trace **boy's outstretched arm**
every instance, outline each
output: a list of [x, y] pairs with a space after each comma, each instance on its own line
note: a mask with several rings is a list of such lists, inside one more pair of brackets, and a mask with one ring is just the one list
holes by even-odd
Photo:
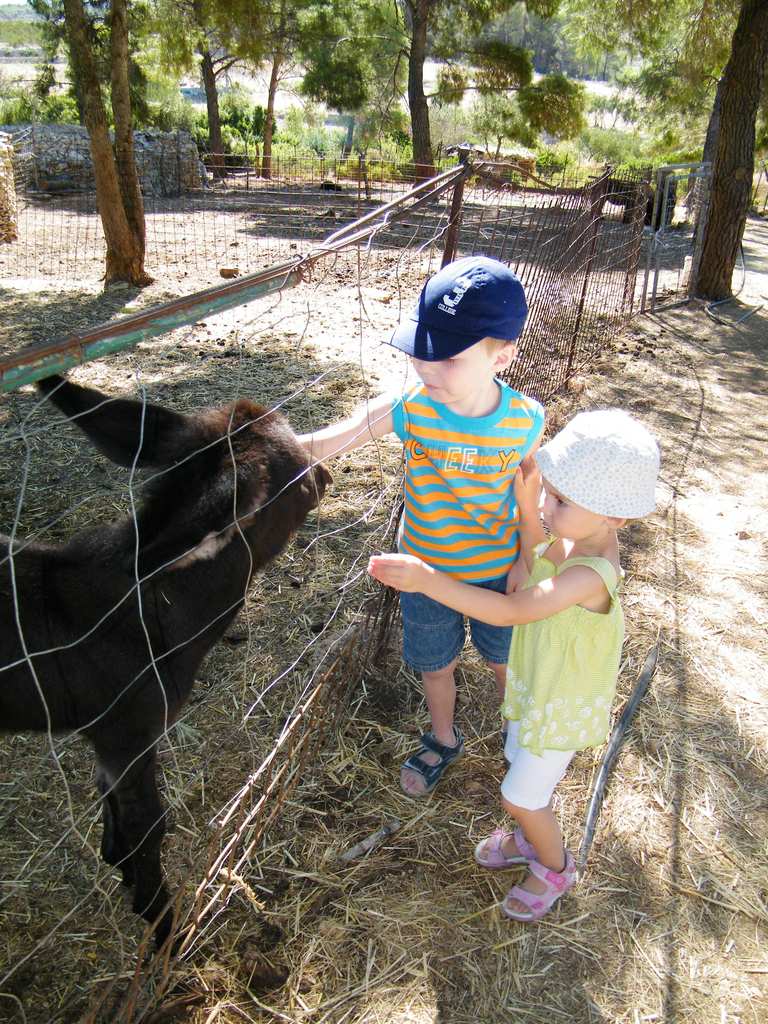
[[313, 433], [299, 435], [299, 439], [314, 461], [323, 461], [354, 449], [369, 441], [383, 436], [393, 431], [392, 405], [393, 396], [384, 394], [370, 400], [349, 417]]

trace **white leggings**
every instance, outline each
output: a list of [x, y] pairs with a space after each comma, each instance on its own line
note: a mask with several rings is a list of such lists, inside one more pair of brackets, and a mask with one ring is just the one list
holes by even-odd
[[519, 721], [508, 721], [504, 754], [510, 765], [501, 785], [502, 796], [511, 804], [530, 810], [545, 809], [549, 804], [553, 793], [563, 776], [575, 752], [545, 749], [540, 756], [518, 746]]

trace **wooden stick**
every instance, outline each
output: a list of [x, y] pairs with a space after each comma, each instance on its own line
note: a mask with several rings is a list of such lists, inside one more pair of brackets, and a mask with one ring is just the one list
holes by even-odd
[[628, 727], [640, 702], [646, 691], [656, 668], [659, 650], [659, 639], [646, 657], [641, 673], [618, 721], [614, 727], [600, 765], [591, 796], [585, 821], [584, 833], [577, 858], [577, 865], [579, 873], [583, 872], [587, 856], [592, 843], [607, 780], [619, 752]]
[[358, 858], [371, 851], [388, 837], [395, 832], [401, 827], [401, 823], [399, 819], [393, 818], [376, 831], [343, 853], [339, 855], [339, 860], [346, 863]]

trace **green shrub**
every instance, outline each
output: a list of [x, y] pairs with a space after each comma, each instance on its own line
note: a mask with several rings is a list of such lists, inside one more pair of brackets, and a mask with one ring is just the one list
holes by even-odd
[[614, 165], [630, 165], [639, 161], [648, 163], [647, 144], [636, 132], [626, 132], [615, 129], [588, 128], [582, 132], [579, 138], [580, 147], [588, 159], [594, 162], [607, 163]]
[[317, 127], [309, 130], [306, 134], [304, 142], [306, 147], [320, 157], [333, 157], [339, 155], [342, 151], [346, 137], [346, 131], [332, 128]]
[[[252, 143], [263, 138], [264, 128], [266, 121], [266, 109], [259, 105], [252, 102], [248, 93], [242, 86], [236, 86], [222, 94], [220, 102], [220, 116], [222, 125], [228, 125], [237, 132], [243, 140]], [[273, 138], [277, 130], [273, 129]]]
[[79, 119], [75, 100], [67, 94], [60, 93], [50, 94], [41, 98], [33, 92], [17, 88], [0, 102], [0, 124], [15, 124], [35, 122], [44, 123], [61, 123], [78, 124]]
[[155, 128], [164, 131], [175, 131], [179, 130], [194, 133], [202, 118], [205, 122], [205, 128], [207, 132], [207, 118], [190, 103], [178, 94], [178, 90], [174, 90], [167, 97], [157, 98], [149, 98], [147, 102], [147, 113], [145, 127]]
[[647, 162], [652, 163], [656, 166], [663, 164], [690, 163], [695, 163], [701, 161], [703, 153], [702, 147], [690, 148], [669, 148], [662, 146], [652, 146], [650, 150], [650, 158]]
[[273, 147], [273, 154], [300, 159], [316, 156], [332, 158], [341, 154], [347, 132], [342, 128], [326, 128], [323, 124], [323, 116], [315, 104], [306, 103], [301, 107], [292, 107], [287, 110], [280, 128], [279, 138]]
[[568, 143], [563, 143], [553, 146], [540, 145], [535, 149], [536, 173], [544, 177], [566, 174], [567, 175], [569, 168], [574, 169], [578, 164], [578, 149], [575, 145]]
[[44, 122], [76, 124], [80, 122], [76, 101], [72, 95], [59, 93], [57, 94], [50, 94], [39, 101], [40, 120]]
[[35, 108], [34, 97], [28, 93], [13, 92], [0, 102], [0, 123], [9, 125], [29, 122], [35, 120]]
[[228, 124], [225, 123], [221, 125], [221, 131], [222, 147], [225, 154], [240, 155], [244, 155], [246, 150], [245, 141], [239, 132]]
[[198, 115], [198, 119], [193, 126], [191, 133], [194, 140], [198, 148], [201, 153], [207, 152], [209, 140], [208, 123], [207, 114], [203, 113]]
[[[0, 20], [0, 47], [22, 48], [35, 54], [43, 41], [41, 27], [39, 23], [33, 21], [11, 20]], [[20, 54], [20, 50], [16, 49], [16, 55]]]

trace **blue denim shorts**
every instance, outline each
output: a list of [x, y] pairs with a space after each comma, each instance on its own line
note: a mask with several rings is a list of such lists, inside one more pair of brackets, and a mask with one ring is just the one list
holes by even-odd
[[[443, 669], [458, 656], [464, 645], [466, 636], [464, 616], [421, 594], [400, 592], [400, 602], [403, 624], [403, 659], [415, 671], [428, 672]], [[503, 664], [507, 663], [513, 627], [503, 627], [486, 624], [470, 617], [469, 621], [471, 640], [480, 655], [489, 662]], [[479, 587], [502, 593], [506, 590], [506, 575], [499, 578], [474, 584]]]

